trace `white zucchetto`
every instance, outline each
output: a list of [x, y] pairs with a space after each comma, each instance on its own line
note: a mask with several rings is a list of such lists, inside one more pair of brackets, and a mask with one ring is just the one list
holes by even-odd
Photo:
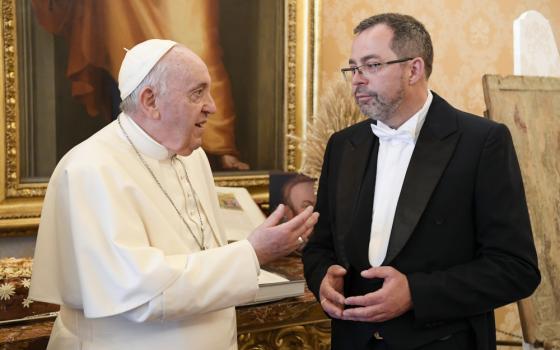
[[148, 74], [157, 63], [173, 46], [178, 45], [175, 41], [159, 39], [151, 39], [140, 43], [128, 50], [122, 62], [118, 77], [118, 83], [122, 101], [129, 96]]

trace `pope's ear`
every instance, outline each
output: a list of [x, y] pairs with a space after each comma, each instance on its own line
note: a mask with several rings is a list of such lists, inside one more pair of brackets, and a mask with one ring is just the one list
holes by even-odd
[[139, 104], [141, 109], [148, 118], [152, 119], [159, 119], [160, 115], [157, 107], [156, 98], [155, 92], [153, 88], [149, 86], [145, 86], [147, 87], [142, 88], [139, 94]]

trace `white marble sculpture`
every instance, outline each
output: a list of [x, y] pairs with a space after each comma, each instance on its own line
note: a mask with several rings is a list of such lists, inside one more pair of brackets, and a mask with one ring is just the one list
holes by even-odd
[[514, 75], [520, 75], [539, 76], [560, 77], [560, 55], [556, 43], [552, 29], [548, 20], [539, 12], [532, 10], [523, 13], [515, 20], [513, 25], [514, 41], [513, 45], [514, 49]]

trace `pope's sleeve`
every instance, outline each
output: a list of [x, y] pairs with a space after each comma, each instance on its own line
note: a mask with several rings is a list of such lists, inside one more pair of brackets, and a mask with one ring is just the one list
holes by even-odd
[[247, 239], [221, 247], [204, 251], [190, 255], [187, 259], [187, 263], [180, 277], [168, 288], [162, 294], [163, 320], [178, 319], [194, 314], [213, 311], [248, 302], [254, 300], [258, 287], [257, 271], [254, 267], [253, 255], [256, 253]]
[[[221, 309], [254, 300], [257, 289], [255, 262], [256, 257], [253, 248], [246, 239], [226, 246], [189, 255], [184, 269], [179, 278], [160, 295], [140, 306], [123, 314], [125, 318], [135, 322], [181, 319], [192, 315]], [[225, 270], [223, 262], [228, 262]]]
[[77, 166], [67, 168], [53, 184], [54, 188], [50, 191], [54, 197], [48, 201], [57, 210], [48, 211], [53, 217], [42, 218], [42, 231], [52, 235], [49, 239], [61, 240], [65, 243], [50, 253], [66, 257], [57, 270], [66, 271], [58, 276], [61, 304], [83, 308], [86, 317], [93, 318], [117, 315], [132, 310], [161, 297], [163, 301], [163, 318], [179, 318], [186, 315], [211, 311], [245, 302], [253, 299], [258, 288], [253, 247], [246, 241], [192, 254], [165, 255], [161, 250], [151, 246], [141, 216], [137, 207], [138, 203], [133, 200], [134, 190], [126, 185], [117, 172], [81, 163]]

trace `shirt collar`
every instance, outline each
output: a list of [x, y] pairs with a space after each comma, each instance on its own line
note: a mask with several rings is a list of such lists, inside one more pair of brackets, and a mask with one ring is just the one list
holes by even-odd
[[[417, 141], [420, 131], [423, 125], [428, 111], [430, 106], [433, 99], [433, 95], [429, 89], [427, 92], [427, 98], [423, 106], [410, 118], [396, 130], [406, 132], [412, 135], [415, 143]], [[391, 130], [395, 131], [381, 121], [377, 121], [377, 125], [382, 129]]]
[[174, 156], [174, 153], [169, 151], [167, 148], [156, 141], [149, 135], [137, 124], [133, 120], [133, 119], [123, 112], [119, 116], [123, 128], [129, 136], [131, 141], [138, 151], [147, 156], [161, 161], [162, 160], [169, 159]]

